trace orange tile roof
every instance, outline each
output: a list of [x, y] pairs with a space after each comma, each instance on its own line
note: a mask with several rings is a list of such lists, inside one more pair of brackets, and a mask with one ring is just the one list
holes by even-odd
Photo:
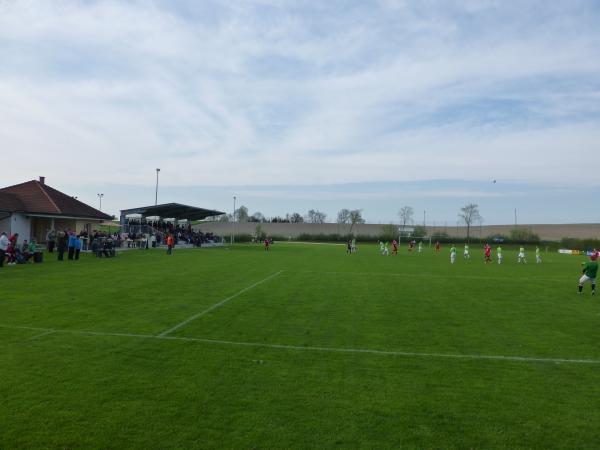
[[0, 211], [4, 206], [6, 211], [17, 212], [21, 212], [33, 214], [45, 214], [59, 216], [69, 216], [103, 220], [110, 220], [112, 217], [37, 180], [33, 180], [27, 182], [0, 189]]

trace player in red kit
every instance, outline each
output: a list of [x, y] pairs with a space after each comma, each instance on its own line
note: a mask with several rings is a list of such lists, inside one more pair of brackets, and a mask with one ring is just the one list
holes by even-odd
[[264, 243], [264, 245], [265, 251], [269, 251], [269, 247], [270, 243], [268, 238], [265, 238]]
[[394, 239], [392, 242], [393, 251], [392, 252], [393, 255], [397, 255], [398, 251], [398, 245], [396, 240]]
[[484, 248], [485, 262], [486, 264], [490, 262], [491, 262], [491, 247], [486, 243]]

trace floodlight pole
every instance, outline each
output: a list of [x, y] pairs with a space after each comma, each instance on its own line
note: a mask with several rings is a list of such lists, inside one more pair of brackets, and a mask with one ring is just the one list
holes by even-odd
[[98, 193], [97, 195], [99, 198], [99, 209], [101, 212], [102, 208], [102, 197], [105, 195], [102, 193]]
[[235, 241], [235, 234], [236, 214], [236, 196], [233, 196], [233, 213], [232, 217], [233, 221], [232, 225], [232, 229], [231, 244], [233, 245]]
[[158, 186], [158, 182], [159, 176], [160, 168], [156, 168], [156, 180], [155, 197], [155, 207], [157, 204]]

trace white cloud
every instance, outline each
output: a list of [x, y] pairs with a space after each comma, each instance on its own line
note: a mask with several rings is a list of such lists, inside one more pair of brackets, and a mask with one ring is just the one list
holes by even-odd
[[[406, 180], [503, 178], [511, 181], [581, 183], [581, 172], [600, 163], [599, 115], [600, 33], [592, 25], [599, 12], [586, 2], [539, 10], [540, 2], [446, 2], [445, 7], [424, 3], [386, 1], [342, 6], [336, 3], [232, 2], [224, 6], [190, 3], [197, 13], [189, 15], [170, 3], [156, 6], [135, 2], [16, 1], [0, 3], [0, 144], [4, 158], [10, 154], [12, 171], [3, 172], [3, 185], [45, 174], [64, 183], [145, 183], [159, 166], [163, 183], [175, 185], [293, 185]], [[504, 110], [500, 101], [518, 105], [518, 110]]]

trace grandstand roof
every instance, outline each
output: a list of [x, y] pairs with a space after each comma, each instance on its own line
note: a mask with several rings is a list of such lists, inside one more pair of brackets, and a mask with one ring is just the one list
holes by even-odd
[[168, 204], [155, 205], [129, 209], [121, 211], [121, 216], [132, 214], [140, 214], [144, 217], [159, 216], [162, 218], [174, 218], [178, 220], [184, 219], [193, 220], [202, 220], [208, 217], [225, 214], [224, 212], [196, 207], [177, 203], [166, 203]]

